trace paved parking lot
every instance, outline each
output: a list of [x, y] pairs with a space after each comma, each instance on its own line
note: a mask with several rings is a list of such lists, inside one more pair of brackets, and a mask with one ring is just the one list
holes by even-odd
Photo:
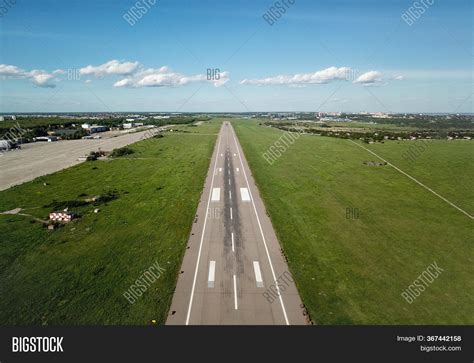
[[4, 190], [16, 185], [35, 179], [37, 177], [52, 173], [77, 164], [81, 162], [78, 158], [87, 154], [91, 151], [97, 151], [99, 148], [104, 151], [110, 151], [136, 142], [143, 138], [151, 136], [152, 132], [143, 131], [141, 132], [131, 133], [113, 137], [110, 133], [101, 134], [102, 139], [60, 141], [54, 142], [41, 142], [26, 144], [22, 145], [22, 149], [7, 152], [0, 156], [0, 190]]

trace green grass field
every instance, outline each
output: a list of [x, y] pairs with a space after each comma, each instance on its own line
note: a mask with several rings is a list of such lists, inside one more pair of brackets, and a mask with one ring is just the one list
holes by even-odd
[[[281, 243], [286, 254], [300, 294], [315, 324], [474, 324], [473, 235], [473, 220], [389, 166], [366, 166], [363, 161], [378, 161], [373, 155], [347, 140], [302, 134], [272, 166], [261, 156], [284, 132], [248, 121], [233, 121], [237, 133]], [[394, 141], [381, 144], [364, 145], [436, 191], [472, 215], [474, 211], [474, 196], [472, 190], [472, 181], [474, 176], [473, 145], [470, 141], [432, 141], [423, 153], [414, 161], [405, 161], [401, 155], [411, 143]], [[401, 293], [434, 261], [445, 271], [410, 305], [402, 298]], [[346, 218], [346, 208], [358, 208], [360, 215], [358, 219]]]
[[[198, 127], [180, 126], [180, 130], [191, 131], [195, 134], [169, 132], [162, 138], [149, 139], [131, 146], [135, 153], [111, 160], [88, 162], [7, 190], [0, 192], [0, 212], [23, 207], [22, 213], [34, 216], [0, 215], [0, 321], [0, 325], [149, 324], [153, 318], [160, 324], [165, 321], [201, 192], [220, 123], [206, 123]], [[49, 231], [32, 217], [46, 220], [52, 208], [47, 205], [66, 205], [109, 192], [115, 193], [117, 198], [96, 206], [79, 204], [74, 210], [82, 216], [59, 230]], [[156, 260], [166, 270], [160, 277], [134, 304], [130, 304], [122, 295]], [[93, 213], [94, 208], [100, 208], [100, 213]]]

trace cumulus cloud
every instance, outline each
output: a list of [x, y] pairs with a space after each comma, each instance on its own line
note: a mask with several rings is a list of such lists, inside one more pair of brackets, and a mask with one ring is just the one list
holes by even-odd
[[172, 71], [169, 67], [164, 66], [158, 69], [150, 68], [139, 71], [129, 77], [120, 80], [114, 83], [114, 87], [127, 87], [131, 88], [148, 87], [173, 87], [180, 86], [195, 82], [208, 82], [212, 83], [217, 87], [224, 85], [229, 79], [229, 72], [221, 72], [219, 79], [207, 80], [206, 75], [201, 74], [188, 76]]
[[139, 66], [139, 62], [121, 62], [117, 60], [113, 60], [97, 66], [89, 65], [80, 69], [80, 75], [93, 75], [96, 77], [103, 77], [107, 75], [129, 75], [133, 73], [137, 70]]
[[6, 77], [13, 77], [17, 76], [20, 77], [24, 76], [25, 72], [24, 70], [14, 65], [0, 64], [0, 75]]
[[[102, 78], [108, 76], [122, 76], [123, 78], [115, 81], [114, 87], [126, 87], [130, 88], [151, 87], [176, 87], [198, 82], [207, 82], [212, 84], [217, 87], [224, 85], [229, 81], [229, 72], [221, 72], [214, 79], [208, 80], [206, 74], [186, 75], [174, 71], [167, 66], [156, 68], [145, 68], [138, 62], [121, 62], [117, 60], [112, 60], [103, 64], [95, 66], [89, 65], [78, 70], [80, 75]], [[62, 76], [66, 74], [66, 70], [58, 69], [51, 72], [36, 69], [28, 71], [13, 65], [0, 64], [0, 79], [30, 79], [37, 87], [56, 87], [55, 81], [59, 81]], [[83, 82], [87, 84], [92, 82], [90, 78]]]
[[368, 72], [361, 74], [358, 78], [353, 81], [353, 83], [356, 83], [366, 85], [378, 85], [383, 83], [382, 77], [383, 75], [381, 72], [377, 71], [368, 71]]
[[307, 73], [290, 75], [279, 75], [271, 77], [259, 79], [245, 79], [239, 82], [243, 85], [257, 85], [261, 86], [266, 85], [286, 85], [293, 86], [312, 84], [325, 84], [333, 81], [342, 80], [347, 80], [347, 79], [351, 72], [351, 68], [347, 67], [331, 67], [311, 73]]
[[28, 79], [32, 81], [36, 86], [46, 88], [54, 88], [56, 85], [52, 82], [55, 78], [55, 74], [42, 70], [36, 70], [27, 71], [13, 65], [0, 64], [0, 75], [4, 79], [10, 78], [11, 79]]
[[37, 86], [47, 88], [53, 88], [57, 86], [52, 82], [55, 76], [54, 75], [41, 70], [34, 70], [28, 73], [28, 78], [32, 79], [32, 80]]

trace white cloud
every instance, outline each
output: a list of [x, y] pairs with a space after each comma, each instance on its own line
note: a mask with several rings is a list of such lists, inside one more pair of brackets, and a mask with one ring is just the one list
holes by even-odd
[[394, 80], [400, 80], [398, 81], [404, 80], [404, 76], [400, 75], [398, 75], [391, 78]]
[[28, 72], [28, 78], [32, 79], [32, 80], [37, 86], [47, 88], [54, 88], [56, 85], [51, 81], [54, 79], [54, 75], [41, 70], [33, 70], [30, 72]]
[[313, 73], [308, 73], [289, 75], [277, 75], [277, 76], [259, 79], [245, 79], [239, 82], [240, 84], [247, 85], [289, 85], [291, 86], [313, 84], [323, 84], [339, 80], [347, 80], [351, 73], [351, 68], [347, 67], [330, 67], [325, 69], [317, 71]]
[[12, 65], [0, 64], [0, 76], [3, 76], [3, 78], [18, 79], [30, 79], [36, 86], [46, 88], [54, 88], [56, 85], [52, 82], [56, 76], [43, 70], [36, 70], [26, 71], [16, 66]]
[[114, 87], [134, 87], [133, 80], [129, 78], [127, 78], [116, 82], [115, 84], [114, 82]]
[[0, 76], [11, 77], [20, 76], [18, 77], [23, 77], [25, 73], [25, 71], [17, 66], [4, 64], [0, 64]]
[[[149, 87], [173, 87], [185, 85], [198, 82], [208, 82], [217, 87], [224, 85], [229, 81], [229, 72], [221, 72], [218, 79], [208, 80], [205, 74], [190, 75], [190, 76], [175, 72], [170, 68], [166, 66], [158, 68], [150, 68], [146, 69], [138, 62], [120, 62], [116, 60], [112, 60], [101, 65], [95, 66], [89, 65], [80, 69], [79, 72], [81, 75], [94, 76], [99, 78], [107, 76], [120, 75], [126, 77], [115, 82], [113, 87], [126, 87], [130, 88]], [[66, 74], [66, 70], [57, 69], [52, 72], [48, 72], [43, 70], [36, 70], [27, 71], [14, 65], [0, 64], [0, 79], [30, 79], [37, 87], [56, 87], [54, 81], [59, 81], [61, 76]], [[83, 82], [87, 84], [92, 82], [89, 78]]]
[[382, 78], [383, 74], [381, 72], [377, 71], [369, 71], [367, 72], [362, 74], [352, 83], [357, 83], [365, 85], [373, 85], [382, 84]]
[[336, 103], [346, 103], [349, 101], [345, 99], [336, 98], [332, 98], [334, 99], [330, 99], [329, 102]]
[[80, 69], [80, 75], [93, 75], [97, 77], [102, 77], [108, 75], [129, 75], [133, 73], [137, 70], [139, 66], [139, 62], [122, 62], [122, 63], [117, 60], [112, 60], [103, 64], [96, 66], [89, 65]]
[[230, 79], [230, 73], [227, 71], [225, 71], [220, 73], [220, 77], [218, 80], [210, 81], [215, 85], [213, 86], [218, 87], [222, 86], [227, 83]]
[[164, 66], [158, 69], [153, 68], [142, 70], [128, 77], [115, 82], [114, 87], [128, 87], [132, 88], [147, 87], [173, 87], [180, 86], [195, 82], [208, 82], [212, 83], [217, 87], [224, 85], [225, 83], [229, 81], [229, 72], [221, 72], [219, 79], [211, 80], [208, 81], [206, 75], [201, 74], [189, 76], [174, 72], [168, 66]]

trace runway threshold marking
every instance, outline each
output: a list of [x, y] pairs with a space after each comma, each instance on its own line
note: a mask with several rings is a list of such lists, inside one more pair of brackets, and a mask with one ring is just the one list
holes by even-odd
[[260, 266], [258, 261], [253, 261], [253, 265], [255, 273], [257, 287], [263, 287], [263, 281], [261, 273]]
[[[205, 214], [204, 224], [199, 247], [195, 270], [192, 287], [189, 303], [186, 321], [186, 325], [189, 325], [189, 323], [192, 307], [195, 288], [199, 266], [203, 243], [205, 231], [207, 223], [208, 213]], [[217, 156], [219, 152], [221, 143], [222, 136], [220, 134], [217, 149], [216, 157], [214, 163], [214, 168], [212, 176], [211, 185], [211, 189], [212, 189], [215, 176], [215, 172], [217, 165]], [[208, 201], [206, 210], [209, 210], [209, 207], [211, 199], [211, 193], [209, 193]]]
[[233, 275], [234, 289], [234, 307], [236, 311], [238, 308], [237, 290], [236, 276], [237, 275]]
[[216, 187], [218, 188], [213, 188], [212, 193], [212, 201], [219, 201], [220, 199], [220, 188]]
[[290, 325], [287, 315], [285, 307], [279, 287], [277, 282], [277, 278], [274, 269], [271, 259], [266, 241], [258, 214], [252, 195], [250, 189], [249, 183], [242, 159], [237, 141], [235, 136], [235, 132], [232, 130], [232, 134], [243, 172], [244, 176], [249, 192], [249, 193], [257, 221], [262, 238], [266, 253], [269, 263], [272, 274], [273, 280], [274, 281], [281, 306], [286, 325]]
[[209, 288], [213, 288], [214, 287], [215, 275], [215, 261], [210, 261], [208, 279], [208, 286]]

